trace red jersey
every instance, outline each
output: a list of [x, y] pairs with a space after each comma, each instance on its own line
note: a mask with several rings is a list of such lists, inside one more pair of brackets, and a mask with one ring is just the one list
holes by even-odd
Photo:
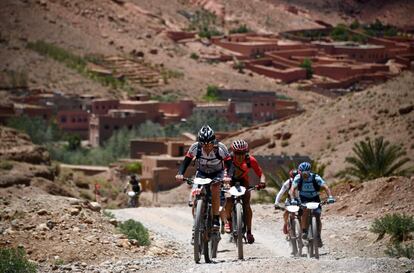
[[[235, 169], [234, 171], [233, 178], [248, 181], [248, 177], [249, 169], [247, 162], [247, 161], [246, 157], [240, 165], [233, 157], [232, 164], [233, 164]], [[249, 155], [250, 164], [250, 168], [252, 168], [258, 177], [261, 177], [263, 172], [256, 159], [251, 155]]]

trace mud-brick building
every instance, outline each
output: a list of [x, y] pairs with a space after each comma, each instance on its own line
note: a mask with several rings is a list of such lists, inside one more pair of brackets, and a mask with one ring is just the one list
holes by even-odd
[[37, 117], [41, 118], [45, 120], [49, 120], [53, 117], [54, 113], [54, 109], [50, 107], [41, 106], [28, 104], [21, 104], [17, 103], [15, 104], [14, 105], [14, 109], [15, 113], [17, 116], [21, 116], [25, 115], [29, 117]]
[[139, 111], [133, 110], [110, 110], [107, 115], [91, 115], [89, 125], [89, 139], [91, 146], [96, 147], [103, 144], [107, 140], [112, 136], [114, 132], [119, 130], [123, 128], [126, 128], [130, 130], [139, 125], [145, 122], [147, 118], [146, 112]]
[[[180, 165], [184, 157], [171, 157], [167, 155], [161, 155], [159, 156], [142, 156], [142, 174], [141, 181], [146, 184], [146, 188], [150, 188], [154, 192], [171, 189], [181, 184], [175, 181], [175, 176]], [[186, 175], [190, 176], [194, 175], [195, 171], [195, 167], [191, 164], [187, 170]]]
[[146, 119], [159, 124], [162, 119], [162, 115], [160, 111], [160, 103], [157, 101], [153, 100], [145, 101], [140, 101], [126, 100], [124, 101], [120, 101], [119, 104], [119, 109], [122, 110], [131, 110], [140, 112], [144, 112], [146, 116]]
[[236, 122], [238, 121], [235, 110], [235, 106], [233, 102], [229, 101], [224, 101], [222, 102], [218, 101], [220, 102], [208, 103], [197, 103], [193, 110], [194, 115], [195, 114], [197, 113], [203, 115], [212, 115], [219, 116], [225, 118], [230, 122]]
[[91, 102], [91, 113], [97, 115], [104, 115], [108, 113], [110, 111], [108, 110], [118, 109], [119, 107], [119, 100], [113, 99], [96, 99]]
[[88, 139], [89, 135], [89, 119], [90, 115], [88, 112], [81, 110], [68, 110], [66, 111], [59, 111], [57, 114], [57, 122], [60, 129], [66, 132], [75, 134], [79, 135], [83, 139]]
[[299, 109], [298, 103], [294, 101], [278, 99], [274, 91], [258, 91], [238, 89], [219, 89], [217, 93], [220, 100], [230, 100], [234, 105], [234, 110], [237, 120], [246, 120], [254, 122], [264, 122], [285, 117], [285, 116], [297, 113]]
[[139, 159], [146, 155], [160, 155], [165, 154], [174, 157], [179, 157], [184, 156], [186, 152], [192, 143], [191, 141], [185, 141], [173, 138], [161, 138], [157, 139], [150, 139], [152, 140], [144, 139], [134, 139], [130, 141], [130, 157], [134, 159]]

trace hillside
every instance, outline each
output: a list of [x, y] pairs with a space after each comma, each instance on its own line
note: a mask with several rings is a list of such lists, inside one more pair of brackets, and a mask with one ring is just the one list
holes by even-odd
[[[304, 154], [327, 164], [326, 177], [332, 178], [333, 174], [344, 168], [344, 158], [352, 154], [353, 144], [368, 137], [373, 138], [381, 136], [393, 143], [402, 145], [406, 150], [409, 158], [414, 158], [414, 113], [413, 109], [414, 101], [414, 78], [412, 72], [406, 72], [397, 78], [388, 82], [358, 93], [352, 93], [334, 100], [321, 107], [308, 105], [308, 111], [300, 116], [282, 122], [260, 127], [252, 131], [246, 132], [227, 140], [226, 144], [236, 137], [244, 138], [249, 141], [262, 138], [270, 138], [275, 147], [265, 145], [254, 149], [253, 154], [265, 155], [270, 154]], [[277, 139], [279, 133], [287, 133], [291, 134], [290, 139], [286, 140]]]
[[[42, 88], [61, 91], [67, 94], [90, 94], [113, 97], [126, 97], [126, 92], [118, 92], [86, 77], [47, 57], [42, 56], [26, 47], [28, 42], [43, 41], [61, 47], [70, 53], [82, 56], [130, 56], [139, 54], [147, 66], [160, 68], [174, 76], [167, 78], [166, 82], [153, 88], [146, 88], [138, 84], [133, 86], [134, 92], [143, 92], [156, 95], [171, 94], [183, 97], [200, 98], [205, 92], [207, 86], [213, 84], [227, 88], [241, 88], [257, 90], [274, 90], [297, 99], [305, 108], [312, 99], [320, 100], [321, 96], [296, 91], [294, 86], [281, 85], [270, 79], [252, 74], [239, 74], [226, 63], [210, 64], [191, 59], [189, 55], [212, 49], [198, 43], [176, 44], [166, 37], [166, 31], [184, 29], [189, 26], [189, 22], [182, 14], [204, 8], [212, 10], [223, 8], [224, 31], [245, 24], [254, 31], [265, 32], [274, 32], [293, 29], [319, 27], [314, 19], [323, 19], [329, 15], [328, 21], [334, 24], [342, 20], [336, 7], [322, 4], [323, 9], [318, 10], [312, 1], [295, 1], [295, 9], [286, 1], [264, 1], [247, 2], [238, 0], [224, 1], [184, 1], [174, 0], [166, 2], [161, 0], [147, 1], [138, 0], [130, 1], [67, 1], [63, 0], [51, 1], [32, 0], [22, 1], [6, 0], [0, 8], [0, 55], [3, 61], [0, 65], [0, 87], [6, 86], [19, 78], [33, 88]], [[387, 13], [389, 9], [398, 9], [402, 12], [409, 12], [410, 8], [401, 8], [398, 2], [383, 7], [376, 5], [377, 14]], [[8, 97], [10, 93], [0, 90], [0, 98]], [[357, 4], [362, 8], [365, 4]]]

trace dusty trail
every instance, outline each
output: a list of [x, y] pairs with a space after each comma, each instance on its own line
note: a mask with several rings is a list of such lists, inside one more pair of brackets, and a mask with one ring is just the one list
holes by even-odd
[[[237, 254], [235, 245], [229, 242], [229, 237], [225, 234], [220, 242], [218, 256], [212, 264], [204, 264], [203, 259], [201, 264], [194, 264], [192, 253], [192, 248], [190, 244], [192, 220], [191, 211], [189, 207], [175, 207], [145, 208], [114, 210], [114, 215], [120, 220], [134, 219], [141, 222], [158, 236], [174, 243], [179, 246], [180, 254], [176, 257], [161, 258], [152, 266], [148, 266], [139, 272], [232, 272], [236, 271], [240, 273], [247, 272], [286, 272], [290, 271], [297, 272], [385, 272], [411, 272], [414, 268], [414, 262], [388, 258], [361, 257], [350, 253], [341, 253], [342, 256], [338, 256], [330, 242], [320, 250], [321, 256], [320, 260], [301, 258], [292, 258], [289, 254], [289, 246], [280, 230], [282, 224], [280, 214], [275, 215], [270, 207], [254, 206], [253, 210], [256, 215], [253, 225], [256, 241], [253, 245], [244, 244], [245, 261], [237, 260]], [[335, 224], [340, 225], [343, 219], [329, 218], [324, 219], [328, 227]], [[341, 244], [340, 239], [335, 245]]]

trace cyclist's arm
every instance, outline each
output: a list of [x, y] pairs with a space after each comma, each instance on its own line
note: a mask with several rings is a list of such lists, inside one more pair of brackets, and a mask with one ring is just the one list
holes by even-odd
[[260, 178], [260, 183], [265, 183], [265, 177], [263, 172], [256, 159], [252, 156], [250, 156], [250, 163], [251, 167], [259, 178]]
[[320, 187], [324, 189], [324, 190], [328, 196], [332, 196], [332, 193], [326, 182], [318, 175], [317, 174], [315, 178]]
[[297, 188], [299, 179], [300, 176], [296, 176], [298, 177], [295, 177], [292, 183], [292, 185], [290, 191], [290, 196], [293, 198], [299, 198], [299, 192]]
[[276, 204], [280, 203], [280, 200], [286, 191], [288, 190], [289, 186], [289, 181], [290, 183], [289, 179], [286, 181], [285, 181], [278, 193], [275, 199], [275, 204]]
[[190, 164], [192, 160], [192, 157], [186, 156], [185, 156], [183, 161], [180, 166], [178, 172], [178, 174], [183, 175]]

